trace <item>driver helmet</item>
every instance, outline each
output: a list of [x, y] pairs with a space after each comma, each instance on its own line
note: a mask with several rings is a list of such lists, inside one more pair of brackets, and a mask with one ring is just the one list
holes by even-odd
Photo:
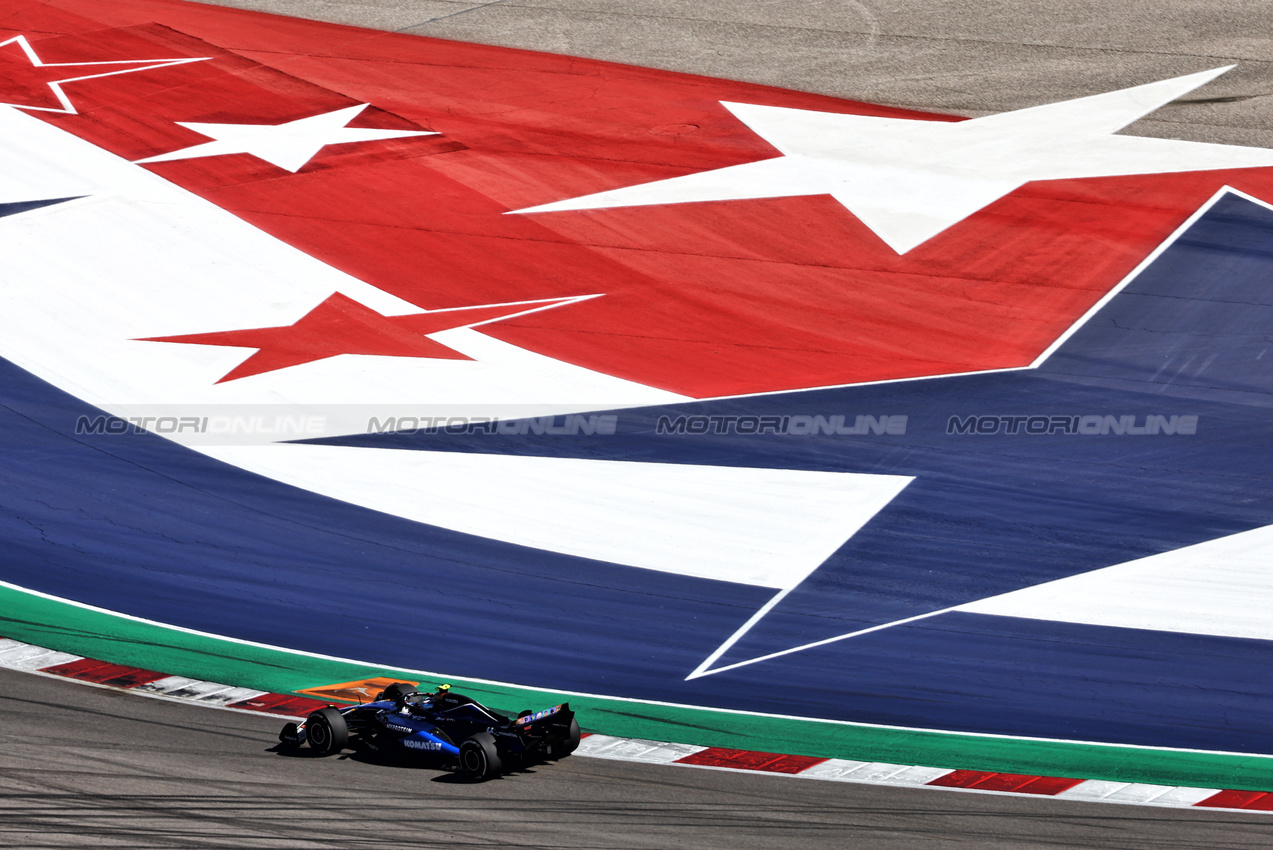
[[397, 706], [401, 707], [405, 706], [407, 697], [417, 691], [416, 686], [407, 682], [397, 682], [389, 686], [379, 695], [378, 699], [393, 701]]

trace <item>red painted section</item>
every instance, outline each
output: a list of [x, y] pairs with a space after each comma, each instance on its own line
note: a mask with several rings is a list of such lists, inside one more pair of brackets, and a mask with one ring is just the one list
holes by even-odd
[[125, 688], [135, 687], [164, 678], [169, 674], [165, 674], [125, 665], [112, 664], [87, 658], [43, 669], [42, 671], [79, 680]]
[[79, 76], [94, 76], [136, 72], [140, 69], [138, 63], [125, 62], [115, 63], [97, 63], [78, 65], [34, 65], [20, 43], [16, 41], [0, 46], [0, 77], [5, 78], [5, 90], [4, 103], [25, 108], [65, 110], [65, 106], [56, 95], [54, 86], [59, 82]]
[[1273, 811], [1273, 793], [1254, 791], [1224, 790], [1194, 805], [1198, 807], [1230, 808], [1266, 811]]
[[934, 786], [962, 788], [975, 788], [980, 790], [1009, 792], [1050, 796], [1058, 794], [1079, 784], [1085, 780], [1056, 777], [1047, 777], [968, 770], [957, 770], [926, 784]]
[[[294, 175], [245, 154], [146, 165], [321, 259], [426, 309], [605, 293], [603, 297], [484, 326], [482, 332], [572, 363], [700, 398], [1027, 364], [1225, 182], [1260, 196], [1273, 197], [1273, 169], [1036, 183], [1026, 186], [904, 256], [897, 256], [829, 196], [507, 216], [511, 210], [617, 187], [772, 157], [777, 153], [719, 104], [730, 101], [845, 113], [946, 119], [804, 93], [557, 56], [377, 32], [166, 0], [9, 0], [1, 35], [26, 33], [46, 63], [207, 56], [212, 60], [70, 84], [66, 91], [84, 114], [44, 118], [133, 161], [207, 141], [174, 122], [279, 123], [370, 102], [353, 126], [438, 131], [439, 136], [330, 146]], [[0, 99], [39, 96], [44, 71], [0, 84]]]
[[319, 709], [328, 707], [328, 703], [294, 695], [276, 694], [266, 694], [252, 699], [229, 704], [229, 708], [241, 709], [296, 716], [305, 716]]
[[956, 770], [951, 773], [932, 781], [926, 784], [937, 786], [965, 788], [974, 787], [979, 783], [997, 775], [990, 772], [966, 770]]
[[676, 764], [719, 767], [789, 774], [797, 774], [828, 759], [822, 758], [749, 751], [713, 747], [676, 760]]

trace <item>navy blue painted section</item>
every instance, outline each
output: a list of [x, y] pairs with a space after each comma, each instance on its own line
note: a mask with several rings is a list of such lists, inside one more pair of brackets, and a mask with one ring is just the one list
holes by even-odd
[[85, 196], [75, 196], [63, 198], [17, 202], [0, 203], [0, 217], [5, 217], [78, 199]]
[[[0, 365], [0, 576], [15, 584], [182, 626], [326, 654], [524, 684], [763, 711], [975, 731], [1268, 752], [1270, 643], [950, 614], [689, 682], [682, 678], [765, 602], [768, 591], [626, 568], [493, 542], [385, 516], [288, 487], [218, 463], [153, 436], [73, 436], [75, 419], [96, 411], [8, 364]], [[1268, 427], [1273, 385], [1263, 347], [1273, 324], [1268, 288], [1273, 277], [1273, 215], [1236, 197], [1220, 203], [1040, 369], [621, 412], [614, 436], [380, 435], [339, 442], [364, 445], [904, 474], [917, 479], [736, 648], [736, 660], [1273, 522], [1273, 430]], [[691, 415], [907, 415], [905, 435], [657, 435], [658, 418]], [[1196, 435], [947, 434], [950, 416], [1198, 415]]]
[[1042, 376], [1069, 378], [1087, 385], [1165, 397], [1268, 407], [1273, 399], [1273, 364], [1267, 359], [1273, 356], [1273, 279], [1268, 275], [1273, 256], [1270, 228], [1273, 212], [1231, 193], [1218, 201], [1170, 250], [1080, 329], [1038, 370]]
[[1088, 626], [954, 612], [710, 677], [727, 680], [713, 685], [719, 693], [731, 685], [738, 692], [769, 682], [751, 701], [778, 713], [783, 696], [798, 699], [803, 708], [830, 716], [846, 703], [859, 721], [977, 732], [1009, 730], [1023, 736], [1128, 742], [1175, 747], [1269, 753], [1269, 724], [1273, 722], [1273, 680], [1261, 674], [1271, 660], [1270, 647], [1263, 641]]

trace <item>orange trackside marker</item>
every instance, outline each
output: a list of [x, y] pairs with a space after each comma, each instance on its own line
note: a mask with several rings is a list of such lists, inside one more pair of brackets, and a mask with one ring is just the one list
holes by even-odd
[[[408, 681], [406, 680], [380, 677], [298, 690], [295, 692], [328, 700], [355, 703], [363, 703], [373, 701], [375, 697], [389, 685], [399, 681]], [[418, 682], [410, 682], [415, 686]]]

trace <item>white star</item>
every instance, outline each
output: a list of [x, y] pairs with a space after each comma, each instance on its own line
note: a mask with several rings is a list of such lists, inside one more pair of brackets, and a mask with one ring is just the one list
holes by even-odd
[[1114, 132], [1227, 71], [1231, 66], [1132, 88], [953, 123], [837, 114], [758, 105], [722, 103], [741, 121], [781, 152], [781, 157], [627, 187], [514, 211], [521, 213], [830, 194], [901, 255], [1030, 181], [1273, 166], [1273, 150], [1118, 135]]
[[181, 126], [216, 140], [164, 154], [138, 160], [140, 164], [204, 157], [244, 153], [253, 155], [294, 174], [324, 147], [329, 145], [438, 134], [430, 131], [410, 131], [350, 128], [345, 126], [369, 105], [363, 104], [276, 125], [176, 122]]

